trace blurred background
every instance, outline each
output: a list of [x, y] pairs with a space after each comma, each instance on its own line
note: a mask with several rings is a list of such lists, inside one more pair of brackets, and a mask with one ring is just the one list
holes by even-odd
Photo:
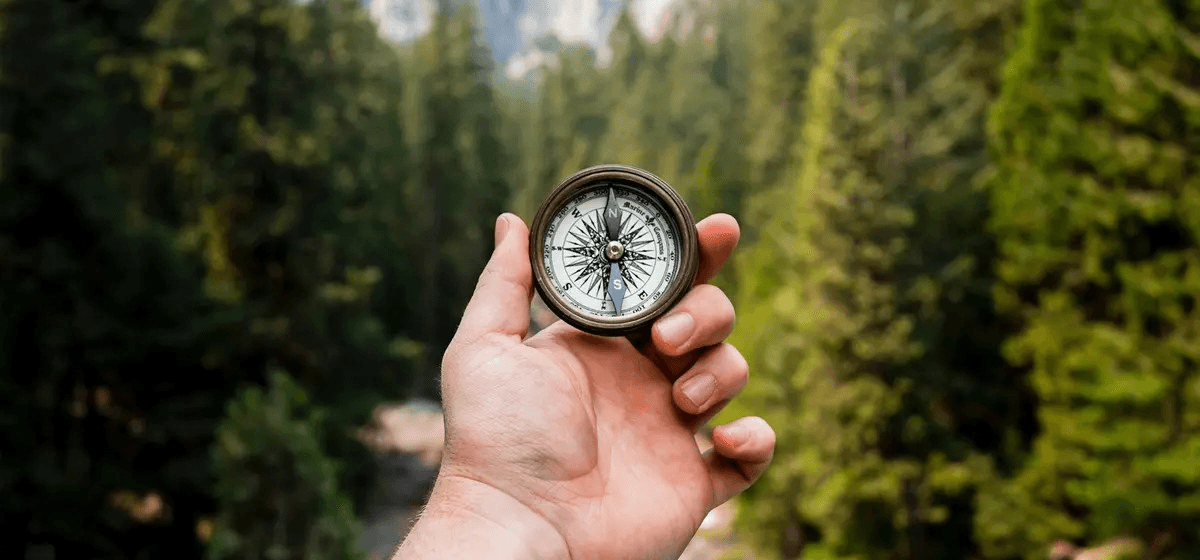
[[[1200, 559], [1200, 169], [1200, 3], [1164, 0], [0, 0], [0, 514], [17, 538], [8, 554], [29, 560], [187, 558], [386, 559], [425, 497], [441, 456], [438, 362], [488, 256], [496, 214], [513, 210], [528, 220], [556, 182], [589, 164], [620, 163], [647, 168], [680, 189], [697, 215], [730, 212], [743, 224], [743, 245], [716, 281], [740, 309], [734, 340], [751, 364], [751, 385], [719, 420], [762, 414], [780, 435], [774, 464], [755, 488], [711, 514], [686, 559]], [[535, 301], [534, 329], [551, 319]]]

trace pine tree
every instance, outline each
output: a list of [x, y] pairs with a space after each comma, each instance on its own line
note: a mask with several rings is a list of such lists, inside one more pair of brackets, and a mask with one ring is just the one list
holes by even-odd
[[627, 5], [619, 15], [609, 39], [612, 60], [598, 67], [595, 54], [585, 47], [565, 47], [556, 54], [557, 64], [546, 70], [533, 102], [518, 117], [531, 122], [513, 125], [523, 128], [517, 175], [520, 186], [512, 204], [530, 218], [547, 192], [563, 178], [584, 167], [608, 162], [643, 167], [661, 176], [678, 189], [701, 217], [716, 211], [738, 213], [748, 184], [744, 143], [747, 50], [746, 7], [739, 2], [686, 2], [679, 4], [679, 13], [660, 40], [651, 42], [639, 32]]
[[612, 80], [610, 87], [621, 92], [626, 92], [632, 89], [645, 66], [649, 61], [649, 48], [634, 21], [627, 2], [620, 13], [609, 36], [608, 44], [612, 52], [611, 69], [609, 73]]
[[810, 77], [796, 183], [758, 198], [761, 215], [770, 216], [758, 241], [739, 266], [740, 322], [737, 339], [757, 375], [742, 410], [769, 410], [779, 434], [778, 457], [792, 457], [773, 467], [751, 496], [760, 542], [786, 557], [877, 558], [964, 558], [976, 549], [971, 530], [973, 492], [997, 466], [988, 458], [1003, 455], [1011, 438], [1021, 439], [1021, 387], [1008, 379], [996, 347], [1003, 331], [995, 326], [990, 307], [986, 200], [976, 186], [988, 171], [983, 126], [993, 80], [978, 70], [994, 63], [1002, 46], [1005, 3], [998, 2], [974, 17], [936, 2], [883, 2], [821, 3], [813, 17], [821, 42], [820, 61]]
[[748, 77], [750, 93], [747, 97], [747, 128], [751, 132], [747, 152], [752, 165], [750, 179], [754, 184], [766, 187], [777, 185], [787, 169], [801, 126], [810, 69], [815, 66], [815, 51], [821, 47], [813, 26], [814, 15], [818, 2], [814, 0], [768, 0], [754, 3], [749, 22], [750, 50]]
[[[688, 198], [698, 216], [719, 212], [728, 213], [740, 218], [744, 238], [753, 239], [757, 225], [743, 215], [745, 199], [764, 189], [762, 185], [751, 180], [751, 164], [744, 148], [755, 133], [748, 127], [747, 101], [751, 94], [749, 85], [750, 41], [748, 36], [749, 14], [754, 13], [749, 4], [739, 1], [717, 3], [710, 9], [701, 12], [700, 29], [695, 40], [709, 42], [709, 49], [703, 50], [705, 57], [697, 72], [706, 76], [713, 91], [712, 101], [701, 109], [712, 116], [690, 122], [709, 125], [697, 139], [692, 150], [687, 153], [685, 162], [692, 162], [692, 174], [682, 182], [695, 193]], [[731, 266], [721, 275], [720, 282], [731, 287], [735, 268]]]
[[509, 198], [510, 154], [501, 142], [501, 115], [491, 83], [491, 57], [480, 37], [472, 7], [445, 8], [435, 16], [432, 32], [415, 44], [406, 56], [406, 68], [411, 78], [404, 108], [412, 157], [416, 165], [406, 187], [406, 207], [410, 213], [406, 224], [420, 285], [413, 293], [418, 318], [405, 335], [423, 344], [423, 370], [411, 392], [433, 397], [438, 391], [433, 381], [445, 346], [452, 336], [491, 248], [493, 223]]
[[992, 184], [993, 225], [1000, 247], [998, 306], [1020, 322], [1021, 332], [1005, 345], [1006, 357], [1029, 372], [1039, 401], [1040, 435], [1020, 474], [981, 497], [979, 523], [989, 557], [1041, 557], [1051, 541], [1061, 538], [1094, 541], [1124, 533], [1158, 545], [1160, 557], [1191, 558], [1200, 553], [1200, 471], [1196, 470], [1198, 438], [1196, 298], [1197, 288], [1197, 175], [1189, 155], [1197, 150], [1195, 129], [1200, 103], [1195, 81], [1200, 65], [1200, 37], [1195, 8], [1176, 3], [1086, 1], [1071, 6], [1035, 0], [1026, 3], [1019, 46], [1006, 65], [1003, 93], [992, 114], [991, 135], [999, 170]]
[[283, 372], [274, 372], [267, 392], [255, 387], [247, 388], [233, 398], [218, 429], [213, 451], [218, 509], [208, 553], [209, 559], [332, 560], [365, 558], [360, 530], [354, 517], [351, 502], [338, 491], [336, 465], [320, 448], [322, 411], [310, 408], [306, 393]]
[[[412, 322], [375, 314], [389, 299], [376, 299], [379, 285], [402, 292], [407, 271], [391, 269], [387, 280], [375, 262], [391, 262], [402, 249], [386, 221], [405, 202], [391, 190], [405, 171], [404, 137], [399, 118], [398, 57], [375, 34], [367, 16], [353, 0], [332, 0], [299, 4], [282, 0], [207, 2], [163, 0], [142, 29], [158, 48], [152, 53], [132, 53], [111, 63], [135, 76], [145, 94], [141, 102], [155, 114], [155, 154], [168, 166], [171, 189], [178, 202], [178, 245], [202, 265], [205, 295], [236, 318], [205, 351], [205, 366], [230, 378], [262, 381], [269, 367], [286, 367], [329, 408], [333, 426], [362, 423], [381, 397], [405, 395], [412, 370], [395, 326]], [[361, 502], [371, 476], [367, 451], [344, 430], [329, 429], [324, 443], [338, 458], [353, 458], [341, 482]]]
[[[154, 2], [74, 3], [5, 0], [0, 11], [0, 191], [0, 377], [3, 454], [0, 464], [0, 511], [19, 537], [9, 547], [14, 555], [52, 554], [59, 557], [120, 558], [155, 556], [196, 557], [202, 552], [195, 535], [196, 521], [212, 507], [207, 481], [211, 473], [205, 453], [224, 400], [236, 381], [204, 366], [204, 352], [231, 318], [203, 296], [197, 267], [176, 250], [174, 231], [179, 208], [171, 186], [171, 168], [152, 154], [157, 142], [153, 114], [142, 102], [153, 94], [121, 60], [132, 55], [169, 57], [140, 33], [156, 7]], [[127, 506], [132, 501], [161, 504], [162, 508], [135, 515]]]
[[655, 114], [642, 116], [644, 122], [651, 118], [654, 128], [639, 136], [638, 144], [644, 146], [648, 160], [663, 177], [668, 179], [692, 205], [693, 212], [700, 216], [720, 211], [737, 214], [740, 193], [736, 191], [741, 182], [733, 173], [745, 166], [741, 153], [742, 135], [740, 118], [744, 84], [731, 78], [737, 72], [731, 67], [745, 59], [738, 40], [740, 14], [722, 5], [686, 5], [686, 17], [677, 18], [667, 29], [663, 45], [655, 52], [661, 69], [643, 76], [645, 82], [635, 94], [644, 101], [633, 104]]

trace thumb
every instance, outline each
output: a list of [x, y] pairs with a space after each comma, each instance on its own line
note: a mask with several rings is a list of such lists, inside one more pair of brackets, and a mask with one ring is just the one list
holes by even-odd
[[532, 275], [528, 249], [529, 230], [520, 217], [506, 212], [497, 218], [495, 233], [495, 249], [480, 277], [474, 293], [466, 309], [455, 338], [463, 342], [473, 341], [489, 334], [498, 334], [516, 338], [518, 342], [527, 335], [530, 318], [530, 303], [532, 296]]

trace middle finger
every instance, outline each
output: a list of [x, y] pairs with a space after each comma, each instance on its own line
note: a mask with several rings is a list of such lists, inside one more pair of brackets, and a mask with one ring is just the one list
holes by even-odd
[[720, 289], [712, 285], [705, 284], [694, 287], [673, 310], [654, 324], [651, 331], [651, 351], [655, 353], [669, 378], [674, 380], [695, 363], [700, 350], [722, 342], [732, 332], [736, 319], [732, 303]]

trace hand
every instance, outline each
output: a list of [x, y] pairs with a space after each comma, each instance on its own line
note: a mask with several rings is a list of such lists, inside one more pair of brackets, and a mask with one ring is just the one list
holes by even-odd
[[747, 377], [747, 364], [735, 347], [722, 343], [734, 326], [733, 305], [718, 288], [705, 284], [728, 258], [740, 235], [734, 218], [717, 214], [697, 224], [702, 255], [696, 286], [669, 314], [654, 325], [650, 343], [640, 350], [625, 339], [591, 336], [559, 321], [526, 340], [532, 284], [527, 228], [517, 216], [504, 214], [497, 222], [497, 246], [443, 361], [442, 386], [447, 438], [442, 467], [427, 509], [400, 550], [397, 558], [497, 557], [596, 559], [677, 559], [709, 510], [747, 488], [765, 469], [773, 454], [775, 434], [762, 419], [750, 417], [714, 429], [714, 449], [702, 455], [692, 435], [742, 389]]

